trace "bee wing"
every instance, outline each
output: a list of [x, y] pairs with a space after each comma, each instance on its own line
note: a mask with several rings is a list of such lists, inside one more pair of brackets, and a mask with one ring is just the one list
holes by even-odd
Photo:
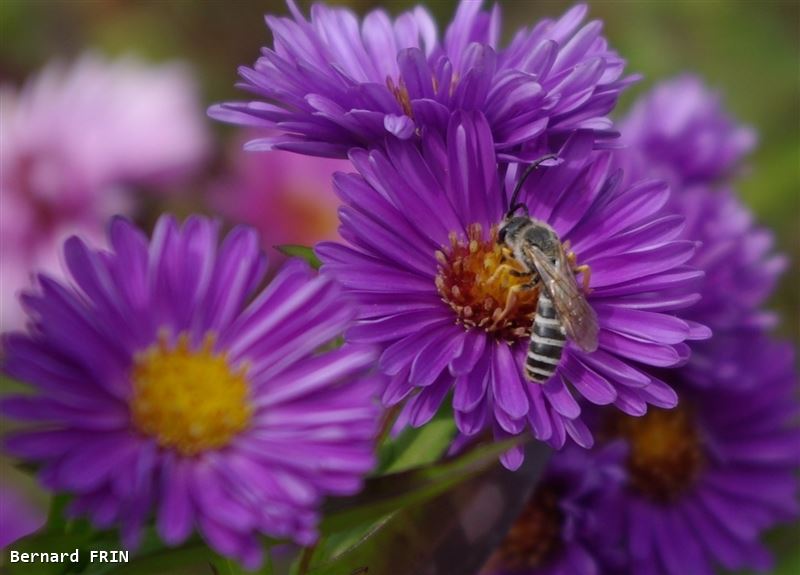
[[535, 246], [526, 246], [525, 249], [535, 265], [544, 287], [552, 299], [560, 320], [565, 329], [567, 336], [577, 344], [583, 350], [589, 352], [595, 351], [598, 346], [598, 323], [596, 314], [581, 292], [578, 286], [570, 265], [563, 250], [559, 250], [557, 267], [543, 252]]

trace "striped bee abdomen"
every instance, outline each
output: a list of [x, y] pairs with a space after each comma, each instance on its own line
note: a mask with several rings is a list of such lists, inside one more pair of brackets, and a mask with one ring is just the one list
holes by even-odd
[[531, 332], [530, 342], [525, 367], [525, 373], [528, 379], [537, 383], [545, 383], [553, 374], [560, 361], [566, 338], [564, 330], [552, 301], [543, 289], [538, 296], [537, 308]]

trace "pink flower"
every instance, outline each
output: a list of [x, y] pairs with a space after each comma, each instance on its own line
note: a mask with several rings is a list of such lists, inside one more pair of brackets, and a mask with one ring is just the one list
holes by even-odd
[[[233, 175], [220, 182], [212, 189], [210, 201], [214, 209], [232, 221], [249, 225], [258, 230], [263, 248], [269, 253], [270, 259], [281, 258], [273, 246], [285, 244], [314, 245], [321, 240], [339, 240], [337, 211], [339, 201], [334, 192], [332, 178], [336, 171], [351, 171], [349, 161], [304, 156], [284, 151], [274, 151], [266, 153], [241, 152], [241, 141], [236, 141], [231, 162]], [[253, 134], [245, 134], [244, 139], [251, 138]]]
[[193, 79], [182, 64], [151, 66], [130, 56], [113, 62], [89, 53], [70, 65], [53, 63], [21, 87], [3, 86], [0, 110], [2, 125], [0, 164], [0, 274], [4, 280], [0, 297], [0, 330], [18, 327], [23, 319], [15, 294], [28, 284], [31, 269], [58, 273], [56, 247], [66, 237], [77, 232], [87, 239], [100, 238], [109, 215], [131, 212], [131, 198], [124, 192], [133, 185], [161, 186], [187, 174], [207, 156], [209, 139]]

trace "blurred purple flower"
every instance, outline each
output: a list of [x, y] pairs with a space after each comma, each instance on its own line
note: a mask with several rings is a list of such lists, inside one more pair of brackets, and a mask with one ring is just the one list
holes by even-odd
[[10, 486], [5, 481], [0, 484], [0, 550], [4, 549], [16, 541], [40, 528], [46, 522], [43, 512], [37, 509], [28, 502], [17, 489]]
[[619, 570], [624, 564], [624, 557], [612, 546], [618, 539], [621, 522], [609, 520], [609, 514], [613, 513], [625, 480], [624, 463], [626, 448], [622, 442], [616, 442], [588, 451], [573, 446], [554, 454], [548, 464], [547, 470], [530, 500], [498, 549], [480, 574], [485, 575], [593, 575], [606, 572], [606, 568]]
[[69, 285], [39, 275], [39, 289], [22, 297], [33, 323], [30, 334], [14, 333], [5, 338], [4, 373], [34, 386], [41, 394], [6, 398], [2, 408], [7, 416], [41, 425], [9, 436], [5, 445], [12, 455], [41, 464], [40, 480], [50, 489], [74, 495], [70, 513], [87, 515], [98, 528], [120, 524], [124, 544], [135, 548], [145, 522], [155, 511], [158, 532], [167, 545], [181, 544], [196, 527], [212, 548], [253, 568], [262, 561], [260, 533], [308, 544], [315, 540], [319, 505], [323, 496], [358, 492], [363, 474], [371, 469], [378, 412], [376, 378], [364, 375], [375, 358], [371, 349], [352, 345], [320, 354], [320, 347], [339, 335], [355, 314], [339, 287], [298, 260], [286, 265], [263, 292], [255, 293], [266, 270], [255, 231], [236, 227], [217, 249], [217, 224], [194, 216], [180, 228], [171, 217], [161, 217], [150, 241], [125, 219], [114, 219], [109, 230], [110, 251], [93, 250], [75, 236], [65, 243], [65, 259], [70, 275]]
[[716, 190], [698, 184], [689, 190], [677, 190], [668, 206], [688, 220], [681, 237], [700, 242], [690, 264], [706, 273], [701, 289], [702, 299], [694, 305], [681, 312], [681, 316], [706, 325], [713, 331], [713, 338], [692, 343], [692, 355], [685, 369], [693, 375], [687, 379], [691, 384], [705, 387], [715, 385], [740, 388], [763, 385], [759, 374], [752, 370], [741, 371], [741, 355], [746, 356], [765, 328], [773, 327], [778, 321], [773, 313], [761, 308], [772, 293], [788, 262], [784, 255], [774, 253], [774, 234], [769, 230], [756, 225], [749, 210], [732, 191], [726, 188]]
[[741, 125], [728, 115], [721, 103], [719, 95], [711, 92], [699, 78], [691, 75], [684, 75], [659, 84], [638, 100], [627, 117], [619, 123], [623, 142], [641, 154], [649, 166], [651, 176], [664, 178], [674, 187], [684, 187], [699, 183], [712, 183], [732, 174], [745, 156], [755, 148], [757, 139], [755, 131], [749, 127]]
[[621, 90], [635, 79], [622, 77], [624, 61], [608, 47], [598, 20], [582, 25], [588, 8], [579, 4], [557, 20], [543, 20], [531, 29], [520, 29], [507, 47], [499, 47], [500, 15], [497, 5], [489, 12], [481, 11], [481, 2], [464, 0], [460, 4], [442, 42], [437, 36], [437, 25], [421, 6], [392, 20], [384, 10], [371, 11], [361, 22], [350, 10], [314, 4], [308, 21], [292, 0], [287, 1], [292, 18], [268, 16], [266, 21], [274, 36], [274, 48], [264, 48], [254, 68], [240, 67], [241, 86], [260, 100], [212, 106], [211, 116], [232, 123], [281, 131], [250, 142], [246, 148], [256, 150], [284, 149], [312, 155], [345, 157], [351, 147], [380, 147], [389, 134], [403, 140], [418, 137], [423, 129], [445, 132], [452, 110], [479, 110], [488, 118], [497, 150], [504, 155], [532, 157], [540, 155], [541, 149], [557, 148], [572, 131], [581, 128], [597, 130], [598, 139], [615, 135], [606, 116], [613, 108]]
[[333, 192], [333, 172], [347, 170], [351, 166], [348, 161], [308, 157], [277, 150], [268, 154], [257, 154], [242, 152], [238, 140], [232, 159], [231, 176], [215, 184], [211, 192], [210, 203], [217, 212], [234, 222], [252, 225], [259, 233], [263, 247], [270, 255], [270, 259], [282, 260], [283, 256], [272, 248], [277, 245], [286, 244], [313, 245], [320, 241], [338, 239], [338, 199]]
[[763, 337], [749, 341], [749, 352], [738, 357], [737, 371], [759, 379], [758, 389], [727, 390], [718, 385], [712, 390], [692, 391], [683, 371], [672, 372], [666, 379], [682, 389], [679, 408], [669, 411], [654, 410], [642, 418], [629, 418], [610, 413], [606, 431], [612, 437], [617, 435], [629, 439], [630, 451], [627, 463], [629, 486], [619, 504], [602, 519], [616, 522], [621, 514], [626, 524], [620, 544], [628, 550], [633, 573], [645, 575], [713, 575], [719, 565], [732, 572], [747, 568], [767, 572], [772, 559], [758, 539], [765, 530], [799, 515], [797, 466], [800, 459], [800, 429], [797, 425], [800, 412], [791, 347]]
[[[361, 302], [359, 322], [346, 333], [350, 341], [383, 344], [380, 368], [392, 377], [382, 399], [387, 406], [408, 399], [398, 423], [421, 426], [431, 419], [451, 389], [458, 430], [470, 437], [489, 426], [499, 438], [522, 433], [530, 425], [536, 437], [560, 448], [568, 435], [584, 447], [592, 444], [591, 434], [579, 417], [581, 410], [573, 391], [596, 404], [612, 404], [632, 415], [643, 415], [648, 403], [668, 408], [676, 405], [675, 391], [658, 379], [643, 373], [639, 365], [672, 366], [687, 359], [686, 338], [707, 337], [707, 330], [672, 316], [674, 310], [697, 301], [691, 290], [700, 274], [684, 265], [694, 251], [694, 243], [674, 240], [681, 228], [681, 217], [658, 214], [668, 196], [665, 184], [648, 180], [627, 188], [615, 187], [616, 177], [608, 173], [609, 155], [592, 155], [593, 135], [577, 131], [560, 150], [560, 165], [536, 170], [524, 186], [522, 198], [533, 216], [553, 225], [563, 242], [569, 241], [579, 263], [592, 266], [590, 303], [600, 319], [599, 350], [588, 354], [569, 342], [555, 375], [543, 386], [526, 381], [522, 371], [537, 299], [536, 290], [524, 290], [506, 318], [497, 320], [512, 287], [527, 281], [497, 268], [503, 259], [495, 231], [504, 214], [517, 173], [510, 173], [502, 185], [488, 123], [478, 112], [453, 115], [445, 144], [434, 132], [424, 136], [421, 151], [410, 142], [391, 141], [386, 152], [354, 150], [350, 156], [359, 174], [337, 174], [334, 185], [345, 205], [340, 211], [342, 236], [350, 246], [324, 242], [316, 248], [325, 272], [337, 277]], [[514, 449], [502, 458], [507, 467], [516, 468], [522, 461], [522, 449]]]
[[24, 317], [16, 302], [16, 292], [29, 284], [29, 273], [35, 269], [58, 273], [57, 248], [68, 235], [78, 232], [99, 241], [107, 218], [116, 213], [130, 212], [130, 199], [122, 193], [129, 184], [157, 186], [171, 181], [197, 167], [208, 151], [209, 140], [192, 77], [181, 64], [150, 66], [130, 57], [111, 62], [95, 55], [86, 55], [71, 66], [51, 64], [19, 90], [3, 85], [0, 100], [0, 120], [2, 124], [0, 164], [0, 230], [0, 274], [4, 278], [0, 304], [0, 330], [19, 328]]
[[745, 387], [760, 384], [756, 372], [739, 370], [739, 357], [764, 328], [774, 325], [776, 317], [760, 308], [772, 292], [787, 263], [786, 257], [773, 253], [774, 236], [771, 231], [757, 225], [750, 211], [724, 183], [726, 177], [735, 174], [743, 157], [755, 144], [755, 133], [749, 128], [738, 125], [721, 107], [718, 96], [712, 93], [694, 76], [682, 76], [657, 86], [636, 104], [631, 114], [621, 122], [624, 140], [629, 146], [616, 152], [616, 162], [627, 171], [629, 181], [644, 177], [664, 177], [673, 183], [668, 209], [685, 217], [686, 225], [681, 237], [700, 243], [690, 264], [706, 273], [700, 302], [682, 312], [683, 316], [709, 326], [714, 333], [714, 338], [692, 344], [693, 351], [688, 368], [694, 374], [687, 380], [699, 386], [717, 385]]

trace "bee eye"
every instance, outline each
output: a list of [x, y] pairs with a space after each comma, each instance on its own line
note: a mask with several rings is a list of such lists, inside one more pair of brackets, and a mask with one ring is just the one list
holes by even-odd
[[506, 228], [504, 227], [498, 231], [498, 243], [505, 243], [506, 233]]

